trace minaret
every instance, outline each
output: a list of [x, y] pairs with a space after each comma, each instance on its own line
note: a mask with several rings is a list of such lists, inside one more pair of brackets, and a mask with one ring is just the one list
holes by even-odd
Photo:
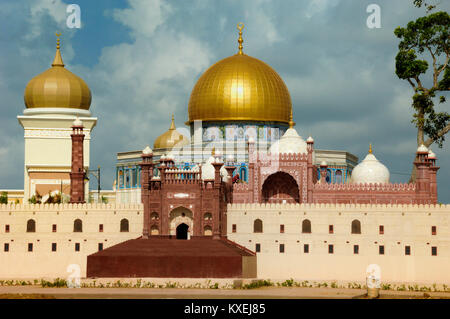
[[142, 155], [142, 162], [140, 163], [141, 169], [141, 200], [143, 204], [144, 208], [144, 217], [143, 238], [147, 239], [150, 234], [149, 226], [150, 220], [149, 193], [149, 188], [150, 182], [153, 177], [153, 152], [148, 145], [143, 151], [141, 157]]
[[84, 128], [81, 120], [77, 119], [73, 123], [72, 129], [73, 133], [71, 134], [72, 144], [72, 157], [71, 166], [70, 181], [71, 185], [70, 194], [70, 203], [85, 203], [85, 184], [84, 186], [85, 173], [83, 165], [84, 162], [83, 149], [84, 136], [83, 129]]
[[[84, 168], [90, 167], [90, 151], [91, 133], [97, 122], [97, 118], [92, 116], [90, 109], [92, 97], [89, 87], [84, 80], [68, 70], [64, 65], [60, 41], [58, 32], [56, 42], [56, 51], [50, 60], [51, 67], [31, 79], [26, 86], [24, 94], [24, 102], [26, 107], [17, 118], [24, 131], [24, 202], [28, 202], [31, 197], [39, 192], [42, 196], [50, 192], [60, 192], [66, 196], [70, 194], [72, 154], [72, 142], [71, 135], [73, 131], [72, 127], [74, 119], [78, 117], [83, 121], [84, 147]], [[87, 192], [88, 183], [85, 186]]]

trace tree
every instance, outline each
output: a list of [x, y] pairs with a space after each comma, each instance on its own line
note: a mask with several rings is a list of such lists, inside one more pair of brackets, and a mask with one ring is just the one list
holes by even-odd
[[41, 204], [41, 202], [42, 196], [38, 193], [40, 192], [36, 192], [36, 194], [32, 196], [32, 197], [28, 199], [28, 202], [32, 204]]
[[[412, 106], [415, 111], [412, 122], [417, 128], [417, 146], [423, 144], [428, 147], [435, 142], [442, 149], [445, 136], [450, 130], [450, 116], [448, 112], [436, 112], [435, 103], [436, 94], [440, 94], [439, 103], [446, 103], [446, 98], [442, 93], [450, 90], [450, 68], [449, 64], [450, 48], [450, 15], [446, 12], [440, 11], [419, 18], [415, 21], [410, 21], [405, 28], [399, 27], [395, 29], [394, 33], [400, 40], [398, 53], [395, 59], [396, 73], [399, 78], [408, 81], [414, 91], [412, 99]], [[414, 0], [414, 4], [419, 7], [425, 5], [428, 12], [434, 9], [434, 6], [419, 0]], [[415, 181], [415, 167], [413, 167], [410, 182]], [[425, 58], [431, 61], [431, 68], [429, 71], [429, 63]]]
[[8, 202], [8, 193], [4, 191], [3, 191], [0, 196], [0, 204], [7, 204]]

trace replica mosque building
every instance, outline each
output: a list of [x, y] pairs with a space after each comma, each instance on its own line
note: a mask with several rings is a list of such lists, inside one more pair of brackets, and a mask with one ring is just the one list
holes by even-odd
[[86, 171], [89, 167], [89, 148], [90, 134], [97, 121], [90, 112], [91, 93], [84, 81], [64, 68], [58, 44], [55, 58], [51, 68], [30, 81], [25, 92], [26, 111], [18, 118], [25, 132], [24, 202], [35, 193], [56, 192], [62, 184], [70, 187], [70, 204], [25, 204], [0, 206], [0, 241], [2, 241], [0, 277], [29, 278], [66, 276], [67, 265], [78, 264], [84, 277], [253, 278], [354, 281], [364, 281], [366, 266], [377, 263], [382, 269], [382, 281], [449, 284], [450, 250], [450, 206], [437, 204], [436, 155], [422, 145], [416, 151], [417, 180], [410, 184], [392, 184], [388, 168], [374, 156], [371, 145], [367, 155], [358, 165], [356, 156], [343, 151], [315, 150], [313, 137], [303, 139], [295, 128], [289, 91], [280, 76], [267, 64], [243, 53], [242, 23], [239, 28], [238, 53], [218, 62], [205, 71], [193, 88], [188, 107], [190, 137], [180, 134], [175, 127], [173, 115], [170, 129], [155, 140], [153, 150], [148, 145], [144, 150], [118, 153], [117, 176], [115, 186], [116, 202], [107, 204], [87, 203]]

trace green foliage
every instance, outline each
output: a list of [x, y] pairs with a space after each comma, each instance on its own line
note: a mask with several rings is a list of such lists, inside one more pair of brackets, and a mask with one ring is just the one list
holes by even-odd
[[425, 7], [427, 12], [431, 11], [432, 10], [437, 6], [435, 5], [434, 5], [424, 1], [425, 0], [414, 0], [413, 2], [415, 6], [419, 8], [423, 6]]
[[53, 282], [42, 279], [41, 279], [40, 283], [41, 287], [46, 288], [46, 287], [48, 288], [57, 287], [55, 288], [67, 287], [67, 281], [63, 279], [57, 278], [53, 280]]
[[294, 285], [294, 281], [292, 278], [285, 281], [286, 282], [281, 283], [281, 286], [288, 287], [292, 287]]
[[7, 204], [8, 202], [8, 193], [4, 191], [3, 191], [0, 196], [0, 204]]
[[254, 282], [253, 282], [249, 284], [244, 285], [243, 284], [242, 289], [251, 289], [265, 287], [274, 286], [274, 284], [269, 280], [259, 280]]
[[[414, 92], [412, 105], [416, 112], [412, 121], [420, 131], [424, 133], [441, 147], [444, 142], [450, 120], [450, 114], [446, 112], [435, 112], [434, 101], [437, 92], [450, 91], [450, 68], [449, 64], [450, 50], [450, 15], [446, 12], [440, 11], [419, 18], [415, 21], [410, 21], [405, 28], [399, 27], [395, 29], [394, 34], [400, 39], [399, 50], [395, 59], [395, 72], [399, 78], [407, 81], [413, 87]], [[430, 5], [422, 1], [414, 1], [415, 6]], [[441, 95], [438, 103], [446, 103], [445, 96]], [[431, 74], [431, 79], [420, 79]], [[427, 87], [422, 83], [431, 83]], [[433, 72], [428, 72], [431, 65]]]
[[48, 198], [45, 202], [45, 204], [57, 203], [61, 203], [61, 195], [62, 194], [58, 193], [54, 195], [51, 195], [51, 193], [49, 193], [49, 197]]
[[103, 204], [107, 204], [108, 202], [108, 198], [104, 196], [101, 196], [101, 201]]
[[28, 199], [28, 202], [31, 204], [41, 204], [42, 197], [37, 191], [32, 197]]

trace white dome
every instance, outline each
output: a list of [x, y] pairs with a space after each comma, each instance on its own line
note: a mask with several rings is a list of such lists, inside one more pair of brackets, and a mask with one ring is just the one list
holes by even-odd
[[428, 150], [426, 146], [422, 144], [418, 147], [417, 152], [425, 153], [428, 153]]
[[294, 128], [289, 128], [281, 138], [273, 144], [270, 148], [270, 153], [274, 154], [285, 153], [291, 153], [295, 154], [300, 153], [307, 153], [307, 144], [297, 132]]
[[307, 140], [307, 142], [312, 143], [314, 142], [314, 138], [313, 140], [312, 136], [309, 136]]
[[[215, 169], [212, 163], [222, 163], [222, 162], [219, 158], [215, 158], [211, 155], [208, 160], [202, 166], [202, 171], [201, 178], [204, 180], [214, 180], [215, 178]], [[228, 180], [228, 173], [224, 166], [222, 166], [220, 170], [220, 173], [222, 177], [225, 182]]]
[[386, 166], [376, 159], [376, 157], [371, 153], [369, 153], [362, 162], [357, 165], [353, 170], [351, 177], [352, 183], [358, 184], [373, 183], [371, 184], [379, 183], [389, 183], [390, 173]]
[[430, 149], [428, 153], [428, 158], [431, 159], [436, 159], [436, 154]]
[[77, 117], [76, 118], [73, 122], [73, 126], [82, 126], [83, 124], [81, 120]]
[[151, 148], [147, 145], [145, 149], [143, 150], [143, 154], [146, 155], [152, 154], [152, 152], [153, 152]]

